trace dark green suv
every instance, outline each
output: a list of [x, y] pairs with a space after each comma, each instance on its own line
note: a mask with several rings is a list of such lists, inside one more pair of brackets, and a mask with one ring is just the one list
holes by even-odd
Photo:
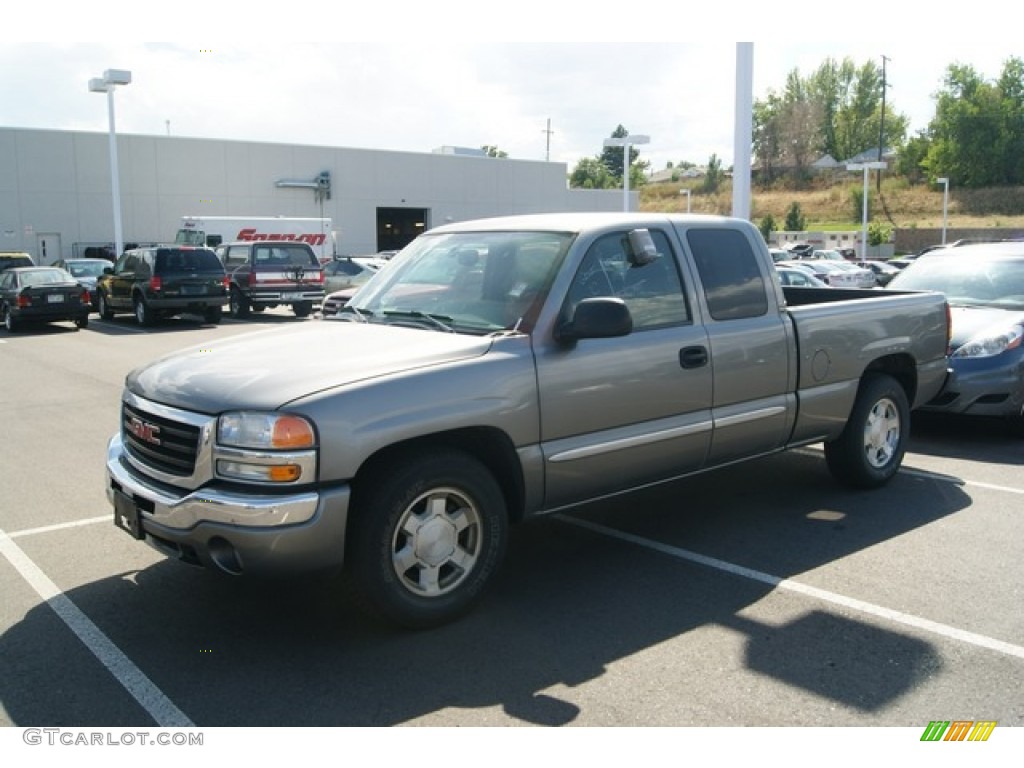
[[200, 315], [210, 324], [220, 323], [224, 306], [228, 300], [228, 281], [224, 267], [213, 251], [206, 248], [169, 245], [146, 247], [126, 251], [112, 268], [107, 268], [97, 282], [97, 310], [103, 319], [111, 319], [115, 313], [133, 313], [140, 325], [150, 325], [160, 317], [169, 317], [185, 313]]

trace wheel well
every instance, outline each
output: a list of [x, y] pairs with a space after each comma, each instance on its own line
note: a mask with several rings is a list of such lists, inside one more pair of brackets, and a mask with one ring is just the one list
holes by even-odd
[[882, 373], [892, 376], [900, 385], [906, 394], [908, 403], [912, 406], [915, 401], [917, 389], [917, 370], [913, 358], [905, 354], [900, 354], [879, 358], [871, 362], [865, 370], [865, 374], [870, 373]]
[[374, 482], [372, 478], [379, 477], [386, 483], [389, 469], [406, 457], [446, 449], [463, 451], [480, 461], [489, 469], [505, 496], [510, 522], [517, 522], [522, 518], [525, 494], [522, 470], [513, 444], [505, 433], [495, 428], [477, 427], [449, 431], [415, 438], [383, 448], [368, 458], [359, 469], [353, 482], [354, 490], [358, 494], [361, 483]]

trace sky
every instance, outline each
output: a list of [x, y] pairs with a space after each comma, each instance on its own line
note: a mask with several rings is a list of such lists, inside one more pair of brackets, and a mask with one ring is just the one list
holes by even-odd
[[[528, 0], [512, 5], [434, 1], [431, 13], [403, 14], [392, 4], [357, 24], [337, 9], [322, 15], [315, 3], [258, 26], [222, 15], [211, 24], [203, 7], [188, 0], [171, 8], [180, 12], [169, 26], [132, 24], [115, 42], [66, 40], [110, 31], [95, 12], [75, 19], [62, 12], [47, 27], [58, 39], [45, 42], [6, 42], [0, 46], [0, 126], [107, 132], [107, 97], [88, 91], [87, 82], [109, 69], [130, 70], [133, 80], [114, 94], [117, 133], [224, 139], [430, 153], [440, 146], [478, 147], [492, 144], [515, 159], [564, 162], [570, 170], [582, 158], [600, 155], [603, 141], [621, 124], [631, 134], [650, 136], [650, 143], [636, 147], [654, 171], [682, 162], [705, 164], [714, 153], [727, 167], [733, 163], [737, 44], [726, 40], [598, 42], [613, 36], [670, 36], [651, 16], [651, 7], [677, 7], [640, 0], [624, 13], [607, 11], [592, 30], [556, 7]], [[789, 71], [808, 76], [826, 60], [887, 63], [887, 108], [910, 117], [910, 136], [925, 128], [934, 113], [934, 99], [949, 63], [969, 64], [987, 79], [996, 79], [1009, 56], [1024, 56], [1011, 40], [940, 42], [927, 31], [865, 42], [850, 34], [788, 34], [780, 29], [767, 40], [753, 42], [753, 95], [756, 100], [783, 89]], [[293, 38], [333, 32], [358, 40], [294, 42]], [[181, 38], [179, 42], [145, 43], [133, 40], [156, 31]], [[547, 18], [553, 27], [529, 41], [533, 18]], [[737, 32], [775, 28], [759, 22]], [[516, 10], [516, 23], [498, 23]], [[45, 20], [45, 2], [33, 14]]]

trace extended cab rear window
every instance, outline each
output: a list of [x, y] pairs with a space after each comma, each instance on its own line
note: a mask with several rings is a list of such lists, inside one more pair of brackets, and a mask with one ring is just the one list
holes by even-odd
[[768, 310], [766, 285], [760, 269], [758, 259], [745, 235], [734, 229], [690, 229], [686, 235], [703, 287], [709, 311], [713, 319], [721, 321], [764, 316]]

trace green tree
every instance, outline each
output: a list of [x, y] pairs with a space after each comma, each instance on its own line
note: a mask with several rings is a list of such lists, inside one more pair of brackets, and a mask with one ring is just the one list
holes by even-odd
[[773, 216], [771, 214], [767, 214], [762, 218], [758, 227], [766, 243], [770, 241], [771, 233], [777, 230], [777, 226]]
[[701, 191], [707, 194], [713, 194], [717, 192], [724, 179], [724, 174], [721, 161], [716, 154], [712, 154], [708, 162], [707, 171], [702, 181], [701, 187]]
[[572, 188], [595, 189], [608, 189], [620, 186], [619, 181], [611, 173], [598, 157], [581, 158], [570, 175], [569, 181]]
[[481, 148], [488, 157], [499, 158], [508, 158], [508, 153], [499, 149], [497, 146], [489, 145], [483, 145]]
[[793, 202], [788, 210], [785, 221], [785, 231], [804, 231], [806, 228], [806, 221], [799, 203]]
[[929, 126], [930, 146], [923, 164], [930, 176], [946, 176], [954, 185], [971, 188], [1019, 184], [1024, 182], [1024, 65], [1019, 58], [1012, 58], [1004, 64], [1001, 76], [994, 82], [986, 81], [971, 65], [949, 65], [936, 102], [936, 114]]

